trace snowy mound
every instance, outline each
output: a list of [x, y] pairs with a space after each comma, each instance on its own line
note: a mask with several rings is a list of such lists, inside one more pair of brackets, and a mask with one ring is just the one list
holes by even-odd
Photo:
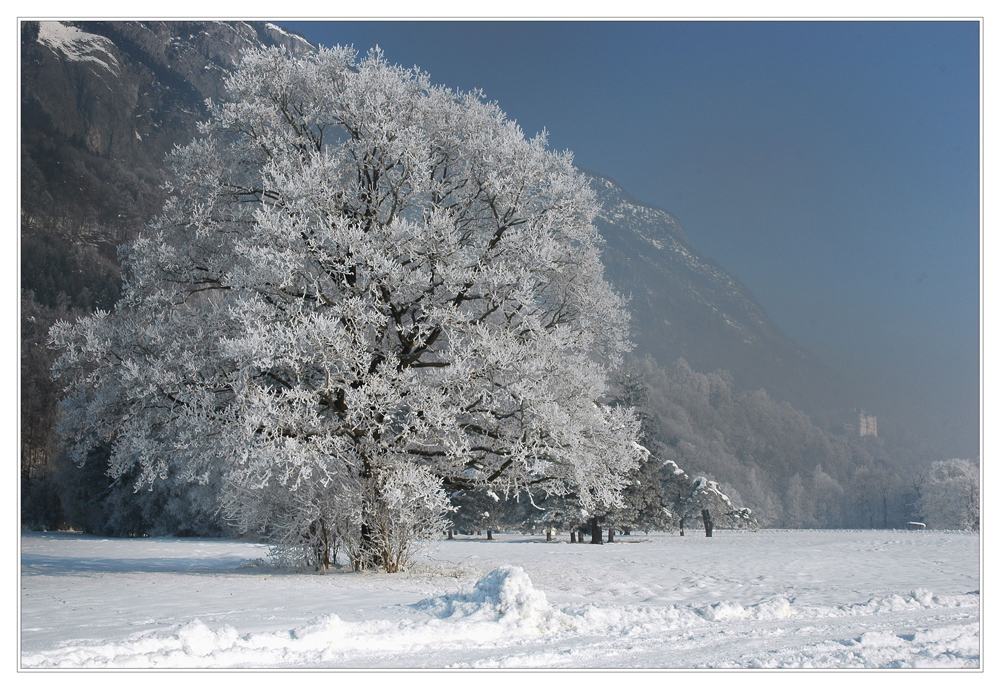
[[768, 620], [788, 618], [794, 615], [790, 602], [786, 598], [778, 597], [760, 603], [746, 607], [737, 602], [729, 601], [723, 601], [697, 608], [695, 612], [705, 619], [711, 621], [718, 621], [749, 619]]
[[501, 621], [514, 624], [529, 622], [538, 625], [551, 621], [553, 613], [544, 593], [534, 588], [529, 577], [521, 567], [509, 566], [493, 570], [481, 578], [470, 593], [451, 594], [417, 603], [414, 608], [428, 611], [441, 619], [467, 619], [471, 621]]

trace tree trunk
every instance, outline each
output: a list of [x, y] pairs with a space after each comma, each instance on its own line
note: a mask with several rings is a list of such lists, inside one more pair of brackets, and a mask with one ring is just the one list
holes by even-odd
[[360, 541], [357, 559], [352, 563], [356, 571], [360, 571], [374, 569], [377, 565], [377, 555], [371, 528], [365, 520], [361, 525], [360, 530]]
[[580, 527], [578, 531], [578, 538], [577, 542], [581, 544], [585, 542], [585, 533], [583, 527]]
[[487, 540], [494, 540], [493, 537], [493, 533], [491, 528], [487, 528]]
[[[309, 532], [313, 546], [313, 554], [315, 562], [315, 568], [318, 572], [321, 568], [324, 570], [329, 569], [331, 565], [331, 536], [324, 520], [321, 518], [312, 523], [309, 528]], [[333, 555], [334, 563], [336, 558], [335, 549]]]
[[576, 535], [576, 531], [571, 529], [570, 534], [570, 542], [575, 544], [577, 540]]
[[551, 528], [547, 528], [546, 531], [546, 541], [550, 543], [553, 539], [553, 533]]
[[448, 529], [447, 534], [448, 541], [449, 540], [453, 540], [454, 538], [454, 533], [453, 529]]
[[614, 528], [609, 527], [608, 530], [608, 535], [607, 542], [610, 543], [614, 542], [614, 535], [615, 531]]
[[702, 516], [705, 528], [706, 537], [712, 537], [714, 525], [712, 521], [710, 513], [708, 509], [702, 509]]
[[376, 533], [372, 526], [378, 527], [374, 523], [378, 500], [378, 483], [373, 470], [367, 459], [364, 459], [361, 476], [365, 492], [362, 508], [360, 531], [360, 540], [357, 553], [352, 556], [352, 566], [355, 571], [371, 570], [386, 566], [384, 559], [378, 551], [378, 546], [375, 539]]
[[631, 534], [631, 532], [630, 528], [627, 528], [623, 529], [623, 535], [628, 536], [632, 535]]
[[591, 544], [603, 544], [602, 531], [597, 517], [593, 517], [591, 521]]
[[682, 517], [679, 521], [680, 536], [684, 537], [684, 525], [685, 519]]

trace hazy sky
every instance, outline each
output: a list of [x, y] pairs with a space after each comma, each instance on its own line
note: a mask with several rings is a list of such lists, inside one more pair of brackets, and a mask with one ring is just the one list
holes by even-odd
[[[854, 372], [874, 390], [867, 402], [877, 414], [880, 396], [954, 416], [959, 427], [978, 414], [979, 358], [979, 27], [978, 22], [424, 22], [278, 22], [319, 45], [352, 44], [362, 52], [378, 43], [390, 61], [427, 70], [434, 82], [462, 89], [480, 88], [530, 135], [547, 128], [552, 148], [572, 150], [579, 166], [610, 176], [641, 201], [667, 209], [680, 219], [697, 251], [719, 263], [750, 288], [773, 321], [793, 339], [832, 364]], [[978, 440], [962, 431], [954, 452], [975, 455]]]

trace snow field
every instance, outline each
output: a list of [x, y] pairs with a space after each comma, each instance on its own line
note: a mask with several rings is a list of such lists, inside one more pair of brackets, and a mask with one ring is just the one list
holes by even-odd
[[572, 544], [510, 534], [491, 542], [471, 537], [428, 543], [416, 566], [405, 574], [291, 573], [261, 563], [267, 548], [237, 541], [184, 539], [105, 539], [58, 534], [22, 535], [21, 608], [21, 665], [26, 668], [410, 667], [561, 668], [714, 668], [979, 667], [979, 546], [977, 535], [957, 532], [763, 531], [758, 533], [717, 531], [715, 538], [661, 534], [631, 536], [603, 546]]

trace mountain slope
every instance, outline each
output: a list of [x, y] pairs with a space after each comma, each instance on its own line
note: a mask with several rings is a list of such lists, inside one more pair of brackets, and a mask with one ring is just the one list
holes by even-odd
[[766, 388], [774, 396], [816, 413], [844, 404], [833, 373], [822, 366], [816, 358], [787, 338], [770, 320], [750, 291], [720, 266], [699, 254], [691, 245], [679, 221], [670, 212], [638, 202], [609, 178], [587, 171], [588, 178], [603, 208], [596, 223], [606, 243], [603, 255], [607, 277], [620, 293], [629, 296], [633, 315], [632, 334], [639, 355], [650, 355], [664, 366], [682, 357], [697, 370], [727, 369], [741, 388]]
[[[105, 274], [116, 280], [115, 246], [129, 239], [159, 211], [163, 201], [164, 157], [175, 145], [189, 141], [196, 133], [196, 123], [205, 117], [205, 98], [219, 98], [224, 74], [236, 64], [243, 49], [280, 44], [293, 53], [314, 49], [305, 41], [268, 24], [239, 22], [22, 22], [21, 73], [22, 288], [30, 289], [39, 301], [53, 307], [62, 291], [71, 304], [84, 308], [110, 305], [115, 292]], [[71, 278], [81, 273], [101, 274], [97, 301], [80, 299], [81, 284]]]

